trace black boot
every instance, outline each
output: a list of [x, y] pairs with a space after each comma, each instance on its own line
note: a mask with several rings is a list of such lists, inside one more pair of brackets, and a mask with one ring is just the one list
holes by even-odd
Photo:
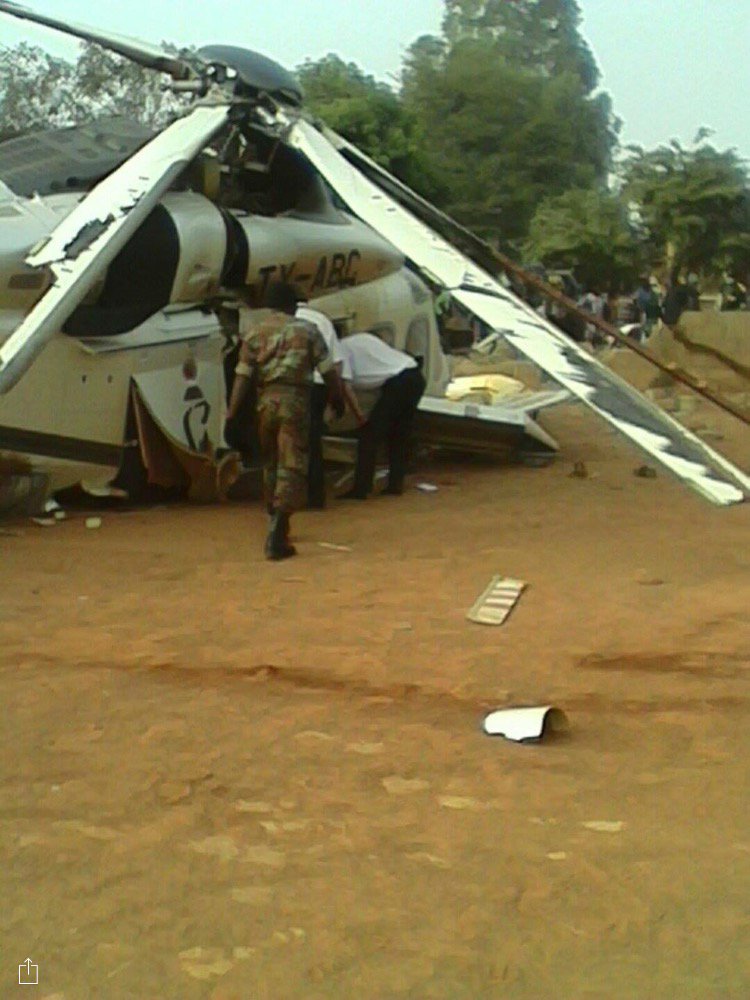
[[267, 559], [277, 561], [287, 558], [296, 554], [296, 549], [289, 543], [289, 514], [275, 510], [271, 517], [269, 532], [265, 545], [265, 554]]
[[285, 552], [285, 557], [293, 556], [297, 554], [296, 547], [290, 542], [290, 514], [286, 513], [282, 515], [283, 523], [283, 536]]

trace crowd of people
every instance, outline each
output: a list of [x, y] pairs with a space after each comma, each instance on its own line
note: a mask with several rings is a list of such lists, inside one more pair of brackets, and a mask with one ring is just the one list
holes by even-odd
[[[241, 346], [228, 406], [226, 438], [230, 440], [251, 389], [255, 389], [257, 430], [263, 469], [264, 498], [270, 522], [264, 552], [269, 560], [282, 560], [297, 554], [290, 538], [290, 520], [294, 512], [306, 507], [322, 509], [326, 502], [322, 442], [328, 406], [339, 419], [349, 409], [358, 427], [358, 445], [353, 487], [339, 499], [365, 501], [373, 492], [378, 449], [385, 445], [388, 457], [388, 480], [384, 492], [395, 496], [403, 493], [409, 447], [417, 407], [426, 387], [420, 360], [393, 348], [368, 331], [339, 338], [330, 319], [303, 300], [295, 286], [281, 282], [269, 285], [262, 304], [267, 311], [259, 313], [250, 294], [240, 310], [239, 326]], [[356, 390], [377, 391], [377, 400], [367, 417], [362, 411]]]
[[[591, 285], [584, 289], [575, 280], [571, 272], [556, 272], [546, 276], [547, 283], [577, 303], [580, 309], [616, 326], [625, 327], [635, 339], [646, 341], [660, 321], [669, 326], [675, 326], [684, 311], [699, 311], [701, 307], [701, 290], [699, 276], [692, 271], [685, 277], [675, 269], [663, 287], [653, 275], [642, 274], [634, 292], [628, 296], [611, 292], [603, 293], [598, 287]], [[607, 341], [594, 324], [588, 324], [556, 301], [545, 301], [538, 295], [538, 302], [533, 303], [544, 315], [576, 340], [599, 346]], [[719, 300], [721, 311], [731, 311], [747, 308], [747, 290], [732, 274], [723, 274]]]

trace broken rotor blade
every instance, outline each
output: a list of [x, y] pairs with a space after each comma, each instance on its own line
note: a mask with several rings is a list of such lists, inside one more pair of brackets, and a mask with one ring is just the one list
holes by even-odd
[[177, 80], [185, 79], [195, 74], [188, 62], [168, 53], [161, 48], [128, 36], [105, 32], [95, 28], [40, 13], [10, 0], [0, 0], [0, 13], [5, 13], [18, 18], [31, 21], [100, 45], [145, 67], [168, 74]]
[[48, 266], [53, 276], [52, 284], [9, 338], [0, 347], [0, 395], [9, 391], [29, 367], [51, 336], [56, 333], [83, 299], [98, 277], [127, 242], [169, 187], [227, 120], [228, 105], [197, 108], [172, 124], [95, 187], [56, 228], [40, 248], [29, 254], [25, 262], [32, 267]]
[[[290, 130], [288, 142], [303, 152], [355, 214], [395, 245], [409, 260], [429, 273], [450, 292], [452, 297], [618, 430], [707, 499], [721, 506], [741, 502], [750, 494], [750, 477], [721, 456], [554, 326], [404, 207], [389, 193], [350, 163], [340, 150], [351, 151], [359, 161], [367, 163], [368, 173], [387, 178], [390, 189], [401, 189], [423, 204], [428, 204], [340, 137], [333, 135], [335, 145], [307, 121], [299, 119]], [[433, 208], [435, 218], [443, 214]]]

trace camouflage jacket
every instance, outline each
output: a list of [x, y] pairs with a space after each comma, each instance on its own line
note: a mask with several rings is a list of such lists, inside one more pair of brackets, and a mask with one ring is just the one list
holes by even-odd
[[313, 372], [316, 368], [323, 374], [333, 369], [333, 363], [324, 339], [318, 329], [310, 323], [281, 312], [268, 312], [261, 318], [255, 317], [248, 311], [243, 311], [240, 320], [240, 332], [243, 342], [236, 372], [248, 376], [253, 368], [257, 371], [259, 388], [271, 384], [276, 384], [308, 387], [313, 383]]

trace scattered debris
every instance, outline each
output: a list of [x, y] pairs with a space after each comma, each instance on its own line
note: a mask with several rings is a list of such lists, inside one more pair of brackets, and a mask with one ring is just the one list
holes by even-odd
[[31, 517], [32, 522], [41, 527], [49, 527], [57, 525], [57, 520], [53, 517]]
[[438, 492], [438, 486], [434, 484], [426, 482], [416, 483], [416, 489], [424, 493], [433, 493]]
[[189, 841], [189, 847], [196, 852], [217, 857], [222, 861], [233, 860], [239, 855], [239, 850], [236, 844], [231, 837], [225, 836], [217, 835], [207, 837], [200, 841]]
[[346, 744], [345, 751], [357, 753], [361, 755], [373, 755], [381, 753], [384, 749], [384, 742], [358, 742]]
[[87, 517], [84, 522], [87, 529], [97, 529], [101, 527], [102, 523], [102, 519], [99, 517]]
[[10, 529], [0, 528], [0, 536], [5, 537], [23, 537], [24, 532], [19, 530], [14, 529]]
[[613, 833], [622, 831], [625, 825], [623, 821], [613, 821], [596, 820], [583, 822], [582, 826], [588, 829], [599, 832], [606, 832]]
[[440, 857], [424, 851], [419, 851], [412, 853], [406, 854], [406, 857], [411, 860], [428, 863], [440, 869], [449, 869], [451, 866], [450, 862]]
[[49, 499], [45, 502], [44, 509], [44, 514], [50, 516], [57, 520], [64, 520], [66, 517], [66, 513], [62, 508], [59, 503], [53, 499]]
[[560, 710], [550, 705], [538, 707], [525, 707], [502, 709], [489, 714], [484, 720], [483, 729], [487, 735], [501, 735], [507, 739], [519, 742], [538, 741], [547, 733], [567, 731], [568, 727], [567, 716]]
[[498, 575], [493, 577], [491, 582], [466, 616], [470, 621], [481, 624], [494, 625], [500, 625], [505, 621], [527, 585], [524, 581], [507, 578]]
[[240, 859], [244, 862], [278, 869], [284, 867], [286, 861], [286, 857], [283, 852], [270, 848], [265, 845], [254, 845], [246, 848], [243, 857]]
[[272, 821], [260, 821], [260, 825], [267, 833], [272, 834], [295, 832], [305, 831], [312, 824], [312, 820], [308, 819], [294, 820], [280, 822]]
[[237, 946], [232, 949], [232, 956], [234, 960], [243, 961], [249, 959], [256, 953], [256, 949], [247, 947]]
[[567, 853], [562, 851], [557, 852], [551, 852], [546, 855], [548, 859], [555, 861], [559, 861], [567, 859]]
[[191, 796], [191, 788], [189, 784], [183, 784], [169, 781], [162, 783], [157, 790], [158, 797], [168, 804], [174, 805], [186, 800]]
[[232, 962], [225, 958], [223, 949], [195, 947], [179, 953], [180, 963], [183, 971], [192, 977], [204, 981], [208, 980], [213, 976], [222, 977], [232, 968]]
[[352, 547], [350, 546], [326, 542], [318, 542], [319, 547], [335, 551], [348, 552], [352, 552]]
[[577, 461], [574, 465], [573, 469], [569, 475], [570, 477], [581, 478], [589, 478], [589, 473], [587, 467], [583, 461]]
[[657, 477], [656, 470], [652, 467], [647, 465], [643, 465], [636, 468], [633, 473], [636, 476], [642, 478], [649, 478], [653, 479]]
[[429, 788], [429, 782], [421, 779], [405, 779], [398, 776], [390, 776], [382, 779], [382, 783], [384, 787], [389, 794], [400, 795], [424, 790]]
[[438, 802], [441, 807], [457, 810], [483, 811], [489, 808], [487, 804], [471, 797], [455, 796], [438, 796]]
[[307, 730], [298, 732], [293, 737], [298, 740], [309, 741], [313, 741], [332, 742], [336, 740], [336, 737], [328, 733], [314, 730]]
[[273, 808], [271, 804], [260, 801], [250, 801], [239, 799], [234, 804], [235, 810], [239, 812], [261, 814], [273, 813]]

